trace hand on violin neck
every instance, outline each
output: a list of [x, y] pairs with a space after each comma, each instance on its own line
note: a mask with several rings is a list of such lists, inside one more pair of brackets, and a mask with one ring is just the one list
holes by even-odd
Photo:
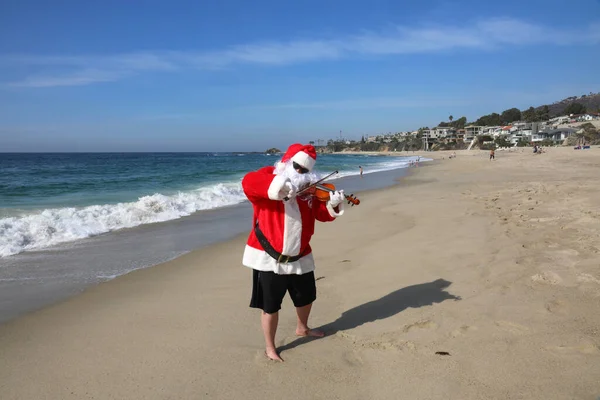
[[330, 194], [329, 204], [334, 208], [340, 205], [340, 204], [344, 202], [345, 198], [344, 191], [342, 190], [338, 190], [340, 191], [335, 191], [331, 193]]

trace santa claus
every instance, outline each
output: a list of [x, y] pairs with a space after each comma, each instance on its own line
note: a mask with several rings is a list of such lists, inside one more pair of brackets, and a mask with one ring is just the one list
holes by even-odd
[[296, 309], [298, 317], [296, 334], [300, 336], [324, 336], [323, 332], [309, 328], [307, 324], [312, 304], [316, 298], [316, 289], [314, 272], [315, 266], [314, 260], [309, 242], [314, 232], [315, 221], [327, 222], [332, 221], [343, 214], [344, 193], [340, 190], [330, 194], [330, 199], [326, 202], [314, 200], [309, 196], [296, 196], [297, 192], [319, 179], [313, 170], [316, 162], [316, 151], [312, 145], [292, 144], [279, 162], [273, 166], [265, 167], [247, 174], [241, 182], [244, 192], [253, 206], [253, 228], [249, 236], [244, 252], [242, 264], [253, 269], [253, 286], [250, 307], [262, 309], [261, 321], [266, 344], [266, 354], [270, 359], [283, 361], [277, 352], [274, 343], [278, 320], [278, 313], [285, 295], [288, 291]]

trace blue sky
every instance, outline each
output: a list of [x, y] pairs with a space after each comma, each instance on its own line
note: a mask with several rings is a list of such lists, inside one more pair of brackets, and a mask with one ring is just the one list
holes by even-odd
[[284, 147], [293, 142], [332, 138], [340, 134], [349, 138], [434, 125], [450, 116], [472, 119], [512, 107], [527, 108], [600, 89], [600, 0], [546, 1], [344, 1], [218, 1], [53, 1], [3, 0], [0, 4], [0, 151], [261, 151], [272, 146]]

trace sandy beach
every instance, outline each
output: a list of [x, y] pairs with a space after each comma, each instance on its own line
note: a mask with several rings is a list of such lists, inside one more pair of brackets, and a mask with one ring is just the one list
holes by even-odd
[[240, 264], [246, 236], [195, 251], [160, 266], [137, 271], [99, 285], [74, 298], [0, 325], [0, 400], [77, 399], [523, 399], [597, 399], [600, 395], [600, 187], [598, 183], [600, 148], [588, 150], [550, 148], [546, 154], [534, 155], [529, 148], [512, 152], [496, 151], [496, 161], [488, 161], [488, 151], [460, 151], [454, 160], [447, 157], [451, 152], [415, 153], [438, 159], [416, 169], [394, 187], [356, 194], [362, 202], [333, 223], [318, 225], [312, 244], [316, 260], [318, 297], [311, 317], [312, 325], [324, 329], [328, 336], [313, 341], [294, 337], [295, 313], [289, 297], [284, 301], [277, 338], [284, 364], [266, 360], [258, 311], [250, 309], [251, 271]]

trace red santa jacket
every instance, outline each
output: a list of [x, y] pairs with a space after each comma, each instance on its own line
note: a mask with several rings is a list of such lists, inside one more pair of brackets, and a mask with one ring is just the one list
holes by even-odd
[[309, 242], [314, 232], [315, 220], [326, 222], [332, 221], [343, 213], [343, 204], [339, 205], [337, 211], [327, 203], [310, 199], [295, 198], [285, 202], [279, 199], [279, 193], [287, 179], [273, 174], [274, 166], [261, 168], [257, 171], [248, 173], [242, 180], [242, 186], [245, 194], [253, 206], [253, 227], [258, 222], [259, 228], [273, 248], [278, 252], [287, 256], [305, 255], [296, 261], [288, 263], [281, 263], [266, 253], [257, 238], [253, 228], [250, 234], [244, 252], [242, 264], [246, 266], [261, 271], [270, 271], [280, 274], [303, 274], [314, 270], [315, 266], [311, 248]]

